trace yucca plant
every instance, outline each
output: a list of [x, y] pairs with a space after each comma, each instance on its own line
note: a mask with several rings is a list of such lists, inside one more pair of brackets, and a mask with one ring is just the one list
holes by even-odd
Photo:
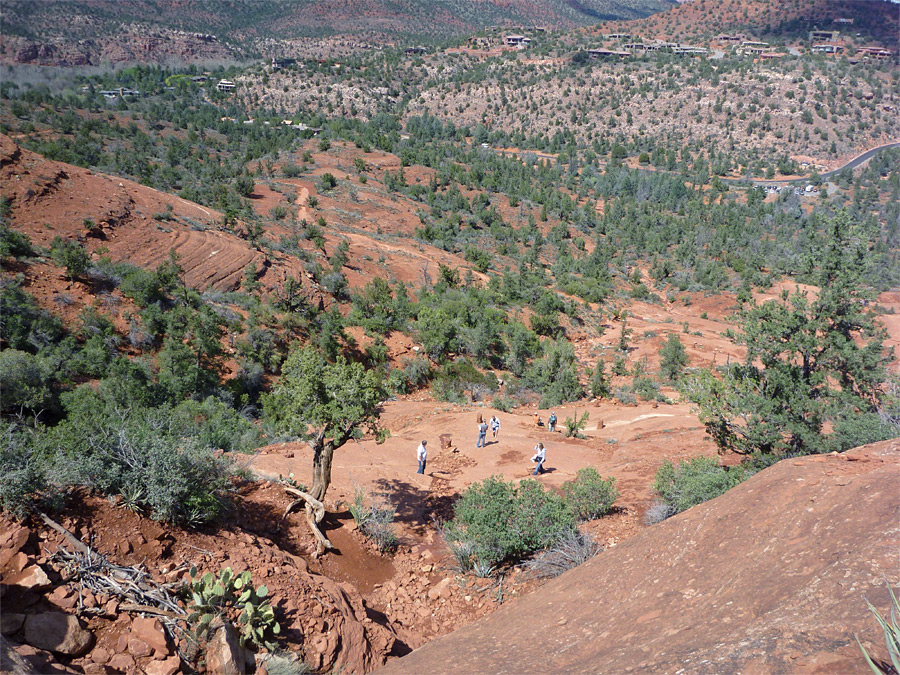
[[890, 622], [866, 599], [867, 604], [883, 631], [885, 638], [888, 654], [893, 668], [886, 670], [874, 662], [859, 640], [858, 636], [854, 636], [871, 670], [878, 675], [888, 675], [892, 673], [900, 673], [900, 604], [891, 586], [887, 584], [891, 599]]

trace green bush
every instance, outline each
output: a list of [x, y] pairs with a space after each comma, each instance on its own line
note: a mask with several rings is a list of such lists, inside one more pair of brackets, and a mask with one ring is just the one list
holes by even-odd
[[445, 534], [452, 549], [471, 551], [468, 567], [476, 565], [489, 566], [511, 560], [518, 560], [553, 543], [564, 533], [574, 529], [575, 517], [563, 499], [534, 480], [526, 480], [517, 485], [493, 476], [469, 487], [461, 496], [454, 507], [454, 518], [445, 528]]
[[462, 358], [447, 364], [436, 373], [432, 380], [432, 392], [438, 400], [461, 403], [466, 402], [469, 397], [473, 400], [477, 400], [479, 395], [497, 391], [499, 385], [496, 377], [492, 372], [482, 373], [467, 359]]
[[88, 254], [82, 245], [77, 242], [64, 239], [57, 235], [51, 242], [50, 253], [51, 258], [59, 265], [66, 268], [67, 276], [72, 280], [84, 273], [88, 268], [90, 263], [90, 259]]
[[28, 438], [8, 423], [0, 421], [0, 509], [16, 518], [25, 518], [41, 505], [47, 494], [48, 486], [41, 461], [35, 454]]
[[604, 480], [593, 467], [584, 467], [577, 472], [576, 478], [563, 484], [562, 489], [566, 504], [579, 521], [592, 520], [608, 514], [619, 495], [614, 476]]
[[654, 491], [658, 493], [662, 501], [678, 513], [698, 504], [717, 497], [749, 477], [752, 473], [744, 467], [732, 467], [728, 469], [719, 466], [715, 458], [702, 456], [679, 462], [677, 467], [667, 460], [657, 472], [653, 487]]
[[0, 226], [0, 257], [12, 256], [17, 258], [22, 257], [26, 257], [34, 255], [34, 251], [32, 247], [30, 239], [25, 234], [14, 231], [5, 226]]
[[39, 412], [49, 400], [51, 392], [44, 374], [40, 357], [15, 349], [0, 350], [0, 411], [23, 413], [25, 410]]

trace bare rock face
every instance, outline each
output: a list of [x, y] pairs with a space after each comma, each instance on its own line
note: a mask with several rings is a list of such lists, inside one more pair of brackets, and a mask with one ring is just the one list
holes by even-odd
[[900, 440], [861, 447], [842, 455], [821, 455], [781, 461], [719, 497], [651, 527], [486, 618], [424, 646], [387, 666], [384, 672], [507, 673], [558, 672], [647, 673], [804, 672], [829, 673], [868, 672], [854, 637], [855, 633], [876, 658], [886, 657], [884, 639], [863, 598], [886, 614], [891, 604], [884, 579], [897, 586], [900, 555], [897, 514], [900, 510]]
[[89, 631], [84, 629], [77, 617], [59, 612], [47, 612], [40, 614], [30, 615], [25, 619], [24, 632], [25, 642], [33, 647], [73, 657], [81, 656], [87, 652], [93, 644], [95, 636]]

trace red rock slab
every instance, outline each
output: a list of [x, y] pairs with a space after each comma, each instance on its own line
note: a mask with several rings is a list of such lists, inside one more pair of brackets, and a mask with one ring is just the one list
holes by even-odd
[[822, 455], [781, 461], [719, 497], [647, 529], [543, 587], [487, 617], [388, 664], [384, 673], [567, 673], [774, 672], [867, 673], [854, 634], [878, 657], [885, 657], [884, 639], [865, 603], [865, 597], [886, 614], [890, 605], [885, 579], [893, 586], [900, 584], [900, 540], [897, 515], [900, 510], [900, 440], [860, 447], [843, 455]]

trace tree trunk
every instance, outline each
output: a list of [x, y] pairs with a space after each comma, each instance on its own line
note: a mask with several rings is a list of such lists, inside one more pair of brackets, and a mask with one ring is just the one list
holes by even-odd
[[308, 496], [313, 499], [306, 499], [306, 516], [308, 524], [317, 542], [317, 549], [313, 557], [317, 557], [333, 547], [330, 542], [321, 531], [319, 525], [324, 517], [325, 510], [322, 503], [330, 483], [332, 463], [335, 446], [332, 440], [325, 441], [324, 437], [327, 430], [327, 425], [315, 438], [312, 443], [313, 454], [313, 483]]

